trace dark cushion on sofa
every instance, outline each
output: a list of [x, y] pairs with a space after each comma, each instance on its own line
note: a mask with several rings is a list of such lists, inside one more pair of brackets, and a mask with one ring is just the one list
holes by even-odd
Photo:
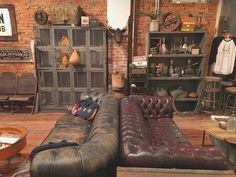
[[[162, 97], [158, 96], [136, 96], [132, 95], [132, 96], [122, 99], [120, 107], [120, 151], [119, 153], [121, 166], [136, 167], [154, 167], [161, 168], [206, 169], [215, 169], [220, 170], [227, 169], [226, 160], [224, 154], [219, 150], [214, 147], [193, 147], [184, 136], [181, 131], [174, 122], [172, 118], [173, 113], [172, 108], [172, 102], [171, 97], [167, 96]], [[154, 104], [158, 104], [158, 107]]]
[[70, 114], [66, 114], [58, 120], [54, 127], [42, 144], [46, 144], [50, 142], [60, 142], [65, 139], [68, 142], [77, 142], [81, 145], [77, 146], [63, 147], [42, 151], [35, 155], [30, 166], [30, 173], [32, 177], [79, 177], [90, 176], [103, 177], [108, 175], [109, 169], [114, 163], [115, 165], [118, 148], [118, 129], [119, 107], [118, 101], [112, 95], [107, 95], [102, 98], [99, 109], [93, 122], [88, 121], [81, 117], [75, 117]]

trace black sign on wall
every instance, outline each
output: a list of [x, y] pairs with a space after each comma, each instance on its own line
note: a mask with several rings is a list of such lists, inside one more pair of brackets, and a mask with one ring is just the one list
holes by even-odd
[[20, 48], [16, 48], [15, 47], [11, 48], [0, 48], [0, 62], [3, 61], [7, 62], [8, 60], [9, 62], [16, 61], [31, 61], [32, 59], [31, 53], [29, 49]]

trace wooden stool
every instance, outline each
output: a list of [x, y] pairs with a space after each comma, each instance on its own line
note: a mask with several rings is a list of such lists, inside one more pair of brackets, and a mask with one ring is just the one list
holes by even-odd
[[234, 85], [234, 83], [230, 81], [222, 81], [220, 82], [221, 86], [221, 107], [223, 111], [224, 109], [225, 104], [226, 100], [226, 97], [225, 88], [230, 87]]
[[202, 93], [201, 100], [201, 111], [206, 112], [213, 113], [211, 112], [215, 113], [217, 110], [220, 111], [221, 93], [221, 87], [220, 83], [222, 79], [219, 77], [210, 76], [206, 76], [203, 81]]
[[223, 111], [224, 110], [225, 112], [225, 109], [229, 109], [234, 110], [236, 109], [236, 87], [226, 87], [225, 90], [225, 94], [227, 95], [224, 107]]

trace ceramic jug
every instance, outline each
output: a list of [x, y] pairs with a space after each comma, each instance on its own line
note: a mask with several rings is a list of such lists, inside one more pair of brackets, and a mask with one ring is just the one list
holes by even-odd
[[80, 64], [80, 58], [79, 53], [75, 48], [74, 50], [70, 57], [69, 62], [69, 63], [73, 65], [77, 65]]

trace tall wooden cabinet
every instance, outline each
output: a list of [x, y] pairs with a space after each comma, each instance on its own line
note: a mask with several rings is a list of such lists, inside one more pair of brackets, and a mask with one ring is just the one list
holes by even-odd
[[[148, 65], [147, 81], [148, 85], [148, 94], [154, 95], [163, 94], [165, 90], [167, 94], [171, 94], [171, 91], [175, 90], [179, 88], [184, 90], [186, 92], [182, 92], [182, 97], [179, 97], [175, 102], [178, 109], [182, 111], [191, 111], [195, 109], [198, 102], [201, 91], [201, 82], [204, 72], [205, 42], [205, 32], [203, 31], [184, 32], [178, 31], [171, 32], [149, 32], [149, 43], [148, 50], [149, 48]], [[193, 92], [197, 94], [197, 97], [189, 97], [189, 93]], [[184, 94], [188, 94], [185, 97]]]
[[[52, 26], [48, 27], [44, 26], [37, 26], [36, 51], [36, 63], [39, 87], [38, 89], [39, 97], [39, 105], [40, 109], [65, 109], [70, 104], [74, 104], [78, 100], [81, 93], [85, 91], [91, 91], [96, 90], [107, 91], [107, 50], [106, 29], [102, 27], [94, 28], [86, 28], [67, 26]], [[80, 64], [75, 66], [67, 63], [74, 49], [78, 50], [80, 57]]]

